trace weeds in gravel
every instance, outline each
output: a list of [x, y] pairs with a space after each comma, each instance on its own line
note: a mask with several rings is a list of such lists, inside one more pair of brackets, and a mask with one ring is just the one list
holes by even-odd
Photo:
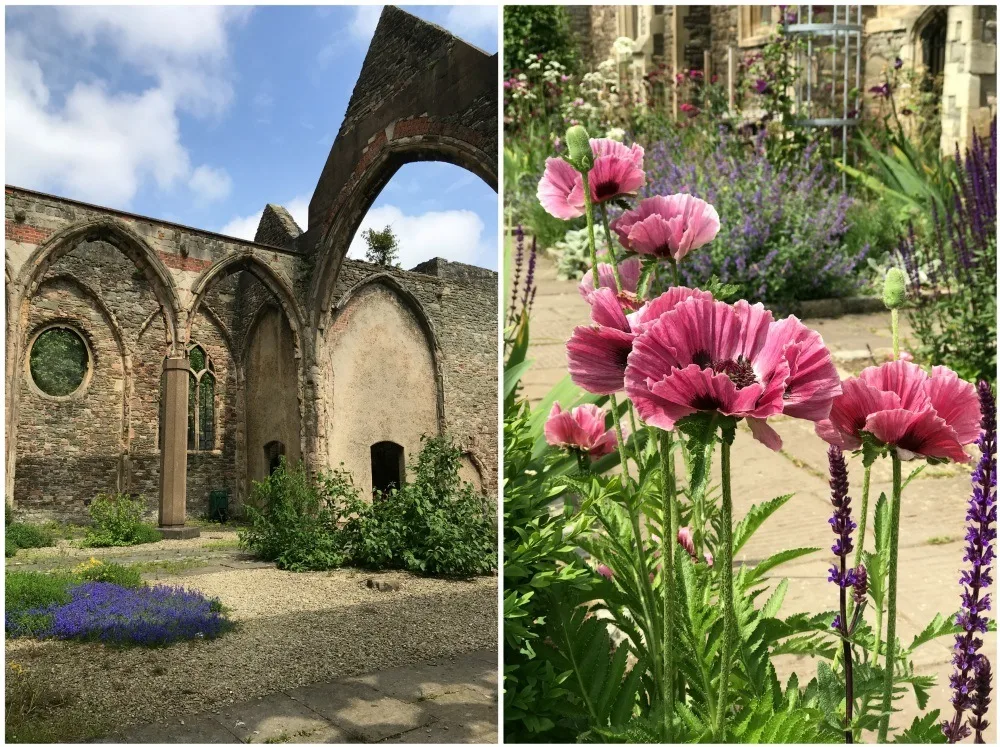
[[240, 544], [238, 538], [234, 539], [223, 539], [206, 542], [202, 547], [206, 550], [230, 550], [239, 549]]
[[35, 742], [51, 742], [67, 738], [61, 730], [54, 735], [47, 728], [41, 728], [41, 722], [51, 717], [57, 710], [68, 702], [68, 698], [50, 686], [32, 670], [18, 662], [11, 662], [7, 667], [5, 682], [5, 742], [10, 743]]
[[13, 557], [19, 549], [47, 547], [55, 545], [55, 538], [48, 528], [31, 524], [18, 522], [11, 522], [6, 524], [5, 531], [5, 557]]

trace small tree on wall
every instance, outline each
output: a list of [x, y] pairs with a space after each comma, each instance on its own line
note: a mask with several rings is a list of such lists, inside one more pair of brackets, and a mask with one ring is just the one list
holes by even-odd
[[370, 228], [363, 232], [362, 236], [367, 243], [366, 260], [372, 263], [388, 267], [399, 267], [399, 240], [389, 225], [379, 231]]

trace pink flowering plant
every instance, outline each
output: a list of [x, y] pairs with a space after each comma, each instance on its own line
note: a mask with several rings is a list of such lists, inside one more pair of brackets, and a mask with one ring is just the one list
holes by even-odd
[[[507, 741], [724, 742], [937, 742], [983, 733], [989, 698], [989, 663], [981, 653], [989, 586], [995, 529], [995, 412], [988, 386], [977, 390], [944, 366], [927, 371], [900, 357], [897, 312], [906, 290], [891, 272], [884, 296], [893, 318], [894, 360], [842, 382], [821, 336], [793, 316], [778, 318], [762, 304], [730, 299], [731, 290], [714, 281], [699, 289], [681, 286], [679, 264], [717, 238], [721, 224], [714, 206], [686, 193], [639, 197], [645, 184], [643, 148], [591, 137], [581, 126], [568, 129], [565, 156], [549, 158], [537, 191], [539, 203], [553, 218], [585, 218], [592, 263], [578, 290], [590, 308], [589, 323], [576, 327], [567, 343], [568, 377], [532, 413], [517, 392], [527, 366], [527, 314], [520, 319], [506, 363], [505, 477], [516, 498], [505, 497], [505, 733]], [[782, 549], [755, 564], [734, 568], [734, 558], [767, 519], [793, 498], [786, 494], [752, 507], [738, 523], [733, 516], [733, 445], [740, 432], [760, 449], [781, 450], [781, 438], [770, 422], [779, 416], [807, 421], [829, 445], [833, 542], [830, 581], [838, 587], [827, 612], [778, 616], [790, 582], [771, 575], [784, 563], [820, 551], [812, 547]], [[896, 637], [903, 461], [967, 462], [967, 447], [977, 439], [984, 454], [969, 511], [971, 570], [963, 573], [963, 611], [954, 617], [936, 616], [908, 647]], [[913, 651], [930, 640], [957, 635], [954, 715], [926, 712], [908, 724], [892, 723], [897, 701], [911, 688], [923, 713], [934, 678], [914, 673]], [[864, 548], [872, 464], [880, 458], [892, 462], [892, 497], [880, 496], [874, 508], [875, 548]], [[779, 682], [772, 657], [785, 654], [818, 658], [815, 678]], [[850, 500], [849, 462], [858, 461], [864, 474], [860, 506]], [[548, 559], [538, 546], [554, 532], [564, 540]], [[597, 255], [596, 233], [601, 232], [612, 251]], [[710, 477], [716, 453], [721, 463], [717, 485]]]

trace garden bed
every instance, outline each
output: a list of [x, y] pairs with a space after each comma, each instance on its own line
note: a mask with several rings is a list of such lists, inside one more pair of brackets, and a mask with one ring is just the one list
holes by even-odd
[[[354, 570], [293, 574], [270, 568], [257, 568], [160, 579], [222, 600], [236, 628], [218, 640], [180, 643], [164, 649], [128, 649], [60, 641], [8, 640], [7, 645], [8, 689], [14, 668], [20, 678], [30, 677], [43, 692], [43, 713], [33, 720], [31, 734], [7, 735], [7, 741], [77, 741], [109, 735], [135, 723], [172, 719], [302, 685], [496, 645], [496, 577], [481, 577], [466, 581], [445, 581], [398, 573], [375, 574]], [[364, 581], [375, 576], [400, 587], [396, 592], [382, 592], [367, 588]]]

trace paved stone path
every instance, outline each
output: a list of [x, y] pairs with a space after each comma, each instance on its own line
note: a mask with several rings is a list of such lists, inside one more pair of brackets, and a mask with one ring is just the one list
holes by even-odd
[[288, 690], [174, 722], [149, 724], [126, 731], [120, 738], [102, 741], [134, 743], [299, 743], [496, 743], [498, 739], [497, 651], [483, 650], [458, 657], [386, 670]]
[[[815, 547], [821, 550], [778, 569], [790, 582], [782, 613], [831, 611], [836, 605], [836, 588], [827, 582], [832, 535], [827, 521], [831, 513], [827, 475], [826, 444], [818, 438], [809, 422], [787, 418], [770, 419], [785, 444], [778, 454], [757, 443], [743, 426], [733, 448], [734, 519], [741, 519], [752, 505], [793, 491], [796, 495], [764, 525], [738, 556], [736, 562], [753, 563], [783, 548]], [[906, 489], [901, 513], [899, 613], [897, 624], [901, 641], [909, 641], [938, 613], [952, 615], [959, 607], [958, 573], [964, 557], [964, 516], [970, 488], [971, 467], [949, 465], [927, 468]], [[556, 280], [553, 263], [540, 257], [537, 272], [539, 285], [531, 321], [531, 367], [523, 378], [526, 394], [534, 404], [566, 375], [565, 342], [576, 325], [588, 323], [588, 307], [578, 292], [576, 283]], [[892, 354], [888, 312], [881, 314], [848, 315], [837, 319], [808, 319], [804, 322], [821, 333], [844, 377]], [[936, 675], [937, 683], [931, 692], [930, 707], [947, 711], [952, 637], [941, 637], [919, 648], [914, 658], [918, 673]], [[882, 490], [891, 495], [891, 467], [882, 459], [872, 471], [871, 508]], [[815, 675], [815, 661], [783, 659], [779, 664], [782, 681], [795, 669], [801, 682]], [[851, 493], [855, 515], [860, 509], [861, 467], [851, 461]], [[911, 694], [903, 712], [894, 717], [893, 725], [908, 725], [917, 711]], [[996, 663], [996, 633], [990, 633], [984, 651]], [[992, 719], [986, 742], [996, 742], [996, 719]], [[911, 329], [905, 323], [901, 326], [904, 350]], [[919, 463], [912, 462], [904, 466], [904, 479]], [[870, 517], [866, 548], [874, 542]], [[718, 482], [718, 454], [713, 467]]]

